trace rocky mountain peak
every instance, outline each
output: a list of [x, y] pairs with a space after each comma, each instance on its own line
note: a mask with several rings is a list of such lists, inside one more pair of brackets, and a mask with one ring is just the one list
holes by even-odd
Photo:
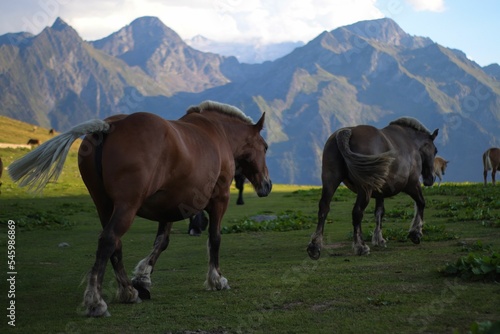
[[59, 17], [58, 16], [51, 27], [51, 29], [59, 31], [62, 31], [68, 29], [72, 29], [66, 22]]
[[388, 45], [395, 46], [402, 46], [408, 48], [422, 47], [434, 43], [429, 38], [412, 36], [408, 34], [393, 20], [389, 18], [382, 18], [382, 19], [362, 21], [340, 28], [350, 31], [358, 36], [370, 41], [374, 41]]

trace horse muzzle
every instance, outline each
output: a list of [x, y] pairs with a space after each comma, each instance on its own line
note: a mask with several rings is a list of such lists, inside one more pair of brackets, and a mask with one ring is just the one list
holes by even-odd
[[429, 187], [433, 185], [434, 183], [434, 178], [432, 177], [426, 177], [428, 178], [423, 178], [423, 182], [424, 186], [428, 186]]
[[263, 180], [259, 188], [257, 189], [256, 190], [257, 195], [260, 197], [264, 197], [268, 196], [272, 189], [272, 182], [269, 178], [268, 180]]

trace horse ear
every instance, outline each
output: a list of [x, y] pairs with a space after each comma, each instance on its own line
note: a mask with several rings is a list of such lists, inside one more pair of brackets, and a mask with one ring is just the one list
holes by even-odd
[[438, 133], [438, 130], [440, 129], [435, 129], [433, 133], [431, 135], [431, 139], [433, 140], [437, 137]]
[[264, 112], [259, 120], [255, 125], [255, 127], [259, 132], [263, 129], [265, 117], [265, 112]]

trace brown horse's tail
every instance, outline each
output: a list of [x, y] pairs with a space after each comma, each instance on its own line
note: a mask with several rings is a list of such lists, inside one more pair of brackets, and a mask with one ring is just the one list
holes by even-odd
[[488, 171], [492, 169], [492, 165], [491, 160], [489, 155], [490, 151], [490, 149], [488, 149], [483, 155], [483, 161], [484, 171]]
[[353, 152], [349, 146], [349, 142], [352, 132], [350, 129], [340, 129], [336, 136], [338, 147], [346, 163], [350, 178], [356, 186], [360, 186], [364, 189], [369, 189], [377, 191], [380, 191], [385, 184], [389, 171], [389, 167], [395, 158], [393, 151], [390, 151], [375, 155], [366, 155]]
[[92, 133], [107, 132], [110, 126], [107, 122], [96, 119], [78, 125], [70, 130], [51, 139], [42, 144], [36, 149], [9, 165], [8, 170], [10, 176], [14, 182], [20, 181], [20, 187], [28, 186], [30, 190], [37, 192], [41, 191], [49, 181], [56, 180], [60, 175], [69, 150], [74, 141], [81, 136]]

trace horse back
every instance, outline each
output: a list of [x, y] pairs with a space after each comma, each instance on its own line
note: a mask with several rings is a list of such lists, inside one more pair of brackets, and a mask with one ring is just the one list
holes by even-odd
[[351, 135], [349, 144], [352, 151], [356, 153], [367, 155], [376, 155], [390, 151], [393, 147], [387, 137], [382, 130], [376, 128], [372, 126], [366, 125], [361, 125], [354, 127], [350, 128], [352, 132]]

